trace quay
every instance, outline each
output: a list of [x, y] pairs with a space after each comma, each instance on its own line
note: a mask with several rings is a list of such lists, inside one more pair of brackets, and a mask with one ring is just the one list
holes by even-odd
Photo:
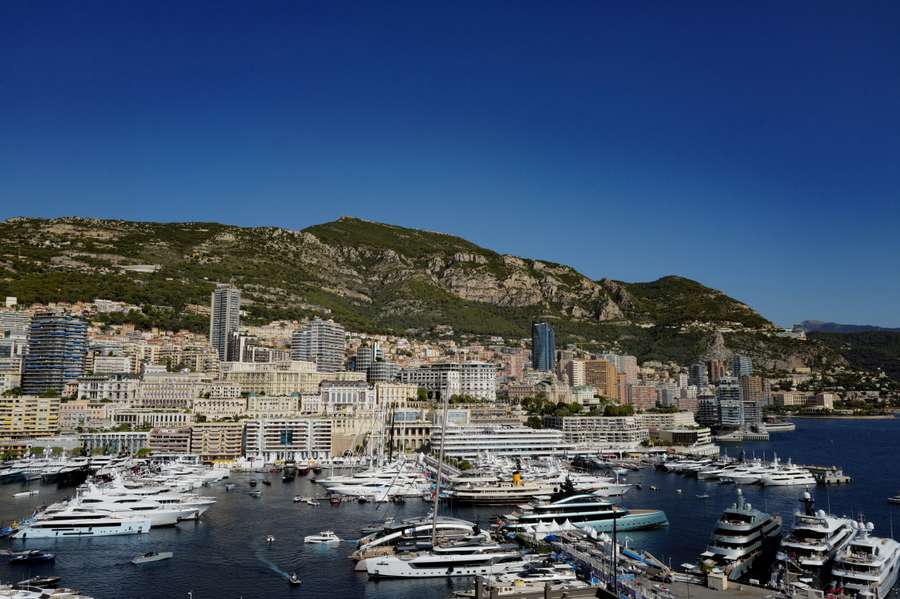
[[677, 572], [649, 553], [615, 543], [607, 535], [576, 529], [549, 536], [536, 543], [547, 545], [563, 561], [573, 564], [582, 576], [592, 586], [582, 589], [555, 590], [546, 585], [543, 592], [532, 589], [518, 593], [513, 590], [502, 593], [485, 585], [483, 580], [477, 580], [475, 598], [482, 599], [514, 598], [519, 599], [554, 599], [592, 597], [632, 599], [770, 599], [780, 593], [768, 588], [730, 581], [723, 577], [705, 577]]

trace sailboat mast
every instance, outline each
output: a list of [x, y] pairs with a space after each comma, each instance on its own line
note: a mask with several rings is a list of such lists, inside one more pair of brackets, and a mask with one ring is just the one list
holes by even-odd
[[447, 418], [448, 412], [449, 394], [443, 392], [443, 402], [441, 426], [441, 441], [439, 451], [439, 459], [435, 491], [432, 524], [432, 547], [434, 547], [436, 541], [437, 521], [443, 470], [445, 444], [447, 432]]

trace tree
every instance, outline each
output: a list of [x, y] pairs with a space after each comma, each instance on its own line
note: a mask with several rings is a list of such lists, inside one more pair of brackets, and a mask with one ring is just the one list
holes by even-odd
[[541, 416], [533, 415], [529, 416], [526, 422], [526, 426], [535, 429], [541, 429], [543, 425]]
[[135, 455], [140, 458], [146, 457], [150, 455], [152, 453], [151, 452], [150, 448], [144, 447], [143, 447], [139, 449], [138, 450]]
[[417, 397], [417, 401], [424, 402], [428, 401], [428, 392], [426, 389], [419, 387], [416, 392]]

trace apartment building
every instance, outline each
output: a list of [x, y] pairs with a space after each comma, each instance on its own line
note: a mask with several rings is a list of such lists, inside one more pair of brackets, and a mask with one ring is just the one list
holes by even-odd
[[647, 428], [637, 421], [636, 417], [569, 416], [565, 417], [545, 416], [543, 420], [544, 427], [558, 430], [563, 433], [565, 442], [574, 445], [577, 449], [591, 451], [633, 449], [649, 438], [649, 432]]
[[0, 437], [18, 438], [25, 437], [39, 437], [56, 435], [59, 431], [60, 399], [31, 396], [0, 396]]

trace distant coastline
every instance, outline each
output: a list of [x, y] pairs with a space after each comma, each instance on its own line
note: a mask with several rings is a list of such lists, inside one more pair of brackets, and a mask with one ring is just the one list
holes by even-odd
[[882, 415], [868, 415], [870, 416], [862, 415], [792, 415], [787, 418], [791, 419], [832, 419], [855, 420], [876, 420], [895, 419], [895, 414], [884, 414]]

